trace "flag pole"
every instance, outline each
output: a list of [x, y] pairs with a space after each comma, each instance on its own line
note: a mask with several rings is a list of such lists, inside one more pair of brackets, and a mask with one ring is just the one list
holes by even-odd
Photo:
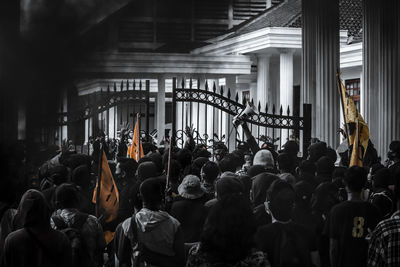
[[140, 115], [141, 114], [137, 113], [137, 120], [138, 130], [137, 147], [136, 145], [137, 149], [136, 149], [137, 151], [137, 157], [138, 161], [139, 161], [141, 157], [140, 144]]
[[345, 111], [343, 95], [342, 88], [342, 82], [340, 76], [340, 71], [338, 71], [337, 76], [337, 85], [339, 92], [342, 105], [342, 110], [344, 121], [346, 132], [346, 136], [348, 143], [348, 147], [349, 161], [350, 159], [350, 148], [349, 150], [350, 145], [349, 134], [349, 130], [348, 125], [346, 121], [346, 115]]
[[97, 219], [100, 215], [100, 209], [99, 211], [100, 204], [100, 200], [101, 182], [102, 170], [103, 148], [102, 141], [100, 141], [99, 157], [98, 168], [97, 184], [96, 199], [96, 205], [95, 210]]

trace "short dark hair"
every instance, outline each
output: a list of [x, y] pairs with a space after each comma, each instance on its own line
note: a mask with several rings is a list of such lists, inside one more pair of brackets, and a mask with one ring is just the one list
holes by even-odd
[[222, 173], [223, 172], [229, 171], [231, 172], [235, 172], [236, 170], [235, 162], [234, 162], [233, 158], [228, 155], [224, 156], [219, 162], [219, 167]]
[[220, 173], [221, 172], [217, 163], [210, 161], [204, 164], [201, 170], [201, 175], [204, 180], [209, 183], [213, 183], [217, 178]]
[[140, 194], [144, 205], [150, 209], [155, 208], [160, 204], [162, 203], [163, 199], [163, 195], [164, 193], [162, 185], [159, 179], [155, 178], [149, 178], [147, 179], [141, 183], [140, 188]]
[[278, 220], [283, 221], [287, 221], [291, 219], [295, 201], [295, 192], [292, 186], [287, 182], [278, 178], [277, 180], [273, 181], [267, 192], [267, 199], [269, 203], [269, 207], [274, 217]]
[[253, 236], [256, 230], [254, 217], [249, 200], [242, 195], [234, 194], [225, 196], [219, 200], [211, 209], [204, 225], [203, 232], [201, 238], [201, 249], [213, 258], [216, 258], [221, 261], [227, 263], [235, 263], [247, 257], [249, 254], [253, 246]]
[[135, 159], [131, 158], [120, 158], [118, 159], [119, 163], [119, 167], [125, 172], [128, 177], [133, 179], [135, 175], [135, 173], [138, 167], [138, 164]]
[[292, 171], [295, 165], [295, 163], [293, 159], [292, 155], [291, 155], [287, 153], [282, 153], [280, 154], [279, 154], [277, 159], [278, 161], [278, 166], [280, 170], [289, 171], [289, 172]]
[[344, 181], [348, 188], [353, 192], [361, 192], [367, 181], [367, 172], [364, 168], [357, 166], [353, 166], [349, 168], [345, 174], [345, 176]]
[[315, 163], [310, 160], [303, 160], [299, 165], [299, 169], [304, 173], [308, 173], [314, 175], [315, 175], [316, 169]]
[[63, 209], [73, 208], [77, 208], [79, 205], [79, 203], [78, 190], [75, 185], [67, 183], [62, 184], [56, 188], [55, 195], [55, 200], [56, 208]]
[[327, 157], [328, 156], [324, 156], [320, 158], [319, 158], [316, 163], [316, 169], [318, 176], [322, 175], [329, 176], [331, 179], [335, 168], [334, 163], [331, 158]]

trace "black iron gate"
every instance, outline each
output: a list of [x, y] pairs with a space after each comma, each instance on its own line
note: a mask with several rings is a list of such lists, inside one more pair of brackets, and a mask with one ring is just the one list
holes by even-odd
[[[188, 88], [185, 88], [186, 83], [183, 79], [179, 89], [177, 86], [177, 81], [175, 77], [173, 80], [173, 112], [172, 131], [173, 139], [178, 146], [182, 146], [184, 141], [184, 129], [195, 122], [194, 138], [198, 143], [202, 143], [206, 145], [213, 140], [218, 139], [228, 144], [228, 148], [231, 142], [231, 138], [235, 138], [234, 142], [236, 147], [238, 132], [231, 122], [234, 116], [238, 114], [246, 107], [246, 103], [239, 103], [239, 96], [237, 92], [234, 97], [229, 89], [227, 89], [222, 86], [217, 89], [215, 82], [210, 89], [206, 81], [204, 89], [200, 89], [200, 80], [195, 80], [198, 86], [193, 86], [193, 80], [190, 79]], [[265, 142], [264, 138], [269, 138], [272, 140], [279, 140], [281, 146], [287, 141], [279, 139], [284, 132], [291, 139], [296, 139], [301, 145], [301, 152], [306, 153], [311, 140], [311, 104], [303, 104], [303, 116], [296, 115], [292, 115], [289, 107], [285, 110], [281, 107], [277, 110], [275, 105], [262, 107], [260, 103], [257, 104], [259, 114], [254, 114], [245, 119], [248, 124], [249, 128], [259, 143]], [[219, 130], [219, 134], [215, 132], [215, 127], [221, 129], [225, 122], [215, 119], [216, 109], [225, 114], [227, 121], [224, 134]], [[206, 122], [204, 134], [198, 131], [201, 119], [206, 120], [212, 120], [212, 137], [208, 133]], [[200, 116], [199, 107], [200, 104], [205, 105], [205, 113]], [[178, 125], [177, 115], [182, 116], [180, 125]], [[188, 103], [188, 106], [183, 105], [177, 106], [178, 103]], [[260, 136], [261, 130], [265, 132], [265, 136]], [[198, 119], [193, 119], [194, 112]], [[208, 109], [213, 114], [207, 114]], [[235, 135], [231, 136], [232, 131]], [[197, 112], [193, 111], [197, 108]]]
[[[130, 82], [126, 80], [117, 85], [117, 83], [108, 86], [106, 90], [101, 89], [101, 91], [79, 96], [75, 99], [70, 100], [76, 108], [59, 114], [58, 126], [62, 126], [66, 125], [69, 127], [75, 123], [85, 123], [91, 119], [91, 131], [93, 136], [102, 133], [109, 133], [109, 130], [112, 125], [111, 121], [113, 122], [114, 134], [109, 138], [116, 138], [118, 130], [122, 125], [128, 123], [132, 129], [136, 113], [141, 113], [141, 127], [147, 135], [149, 133], [150, 125], [149, 119], [150, 115], [149, 109], [150, 107], [150, 81], [146, 80], [142, 84], [142, 80]], [[87, 131], [84, 139], [89, 140], [89, 131]], [[110, 109], [115, 107], [113, 114], [110, 115]], [[81, 126], [88, 128], [85, 124]]]

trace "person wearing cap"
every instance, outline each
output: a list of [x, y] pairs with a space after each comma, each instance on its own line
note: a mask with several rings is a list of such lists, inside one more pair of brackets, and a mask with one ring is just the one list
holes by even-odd
[[143, 208], [135, 214], [117, 226], [114, 239], [114, 244], [117, 266], [131, 266], [131, 261], [140, 265], [133, 266], [143, 266], [139, 263], [144, 263], [148, 266], [173, 267], [181, 267], [185, 266], [185, 258], [183, 236], [180, 222], [162, 209], [164, 194], [164, 189], [157, 178], [148, 178], [140, 184], [140, 192], [143, 203]]
[[205, 194], [205, 188], [201, 184], [200, 179], [194, 175], [186, 175], [178, 188], [179, 197], [174, 200], [169, 213], [180, 222], [182, 229], [185, 243], [192, 243], [200, 240], [201, 233], [207, 214], [206, 208], [204, 206], [205, 201], [206, 203], [207, 198]]

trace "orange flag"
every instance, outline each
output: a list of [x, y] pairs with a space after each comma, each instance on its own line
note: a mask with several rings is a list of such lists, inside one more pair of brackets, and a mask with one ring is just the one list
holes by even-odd
[[347, 132], [348, 136], [349, 146], [353, 145], [349, 166], [363, 166], [362, 160], [364, 157], [368, 146], [369, 138], [369, 129], [367, 125], [362, 116], [357, 109], [353, 100], [348, 94], [344, 85], [338, 74], [338, 78], [340, 83], [340, 89], [342, 101], [344, 116], [346, 124], [354, 124], [355, 128], [354, 132], [351, 134]]
[[[110, 169], [108, 163], [105, 153], [102, 150], [101, 175], [96, 184], [93, 194], [92, 202], [96, 204], [98, 200], [99, 201], [98, 205], [104, 209], [105, 217], [107, 217], [106, 222], [109, 222], [115, 219], [117, 216], [119, 204], [119, 194], [114, 180]], [[113, 238], [114, 234], [106, 230], [105, 235], [107, 245]], [[100, 189], [98, 182], [100, 179]]]
[[[135, 159], [138, 162], [140, 158], [142, 158], [144, 155], [142, 144], [139, 134], [140, 132], [138, 121], [138, 119], [135, 125], [133, 137], [131, 145], [128, 148], [127, 157]], [[139, 146], [139, 150], [138, 148]]]

